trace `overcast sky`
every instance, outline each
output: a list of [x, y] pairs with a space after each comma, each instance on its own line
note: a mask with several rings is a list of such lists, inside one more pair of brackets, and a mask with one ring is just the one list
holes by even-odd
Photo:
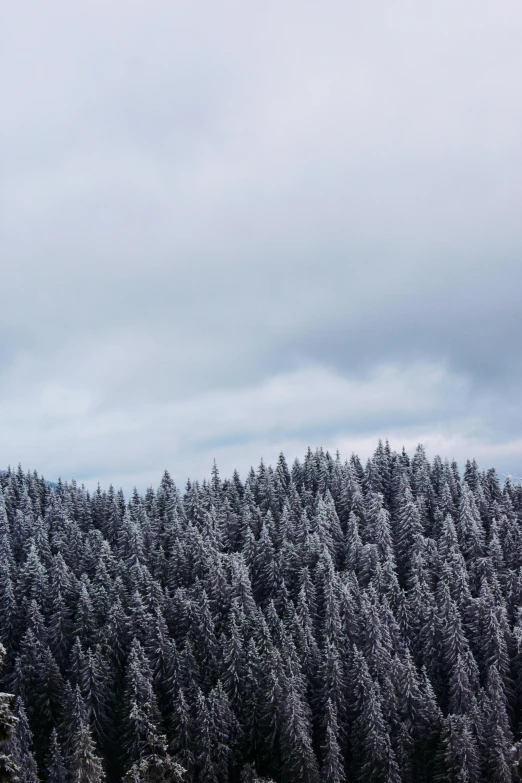
[[24, 2], [5, 4], [0, 29], [0, 462], [37, 470], [50, 479], [75, 477], [90, 487], [111, 482], [126, 489], [156, 484], [166, 467], [178, 483], [208, 475], [215, 456], [222, 475], [275, 459], [281, 448], [290, 460], [317, 446], [368, 457], [381, 436], [398, 449], [424, 442], [429, 453], [460, 460], [476, 457], [482, 467], [522, 476], [522, 6], [519, 1], [318, 0], [220, 0], [111, 0]]

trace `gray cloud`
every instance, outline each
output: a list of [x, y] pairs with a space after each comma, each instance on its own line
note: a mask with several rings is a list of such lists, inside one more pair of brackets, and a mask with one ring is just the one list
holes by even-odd
[[[2, 282], [0, 381], [2, 461], [21, 461], [50, 475], [144, 483], [168, 464], [173, 473], [205, 475], [214, 454], [242, 468], [287, 446], [293, 458], [310, 443], [368, 450], [380, 434], [408, 444], [422, 438], [455, 457], [475, 455], [522, 473], [522, 420], [517, 400], [522, 371], [519, 347], [522, 233], [519, 213], [522, 200], [522, 11], [516, 2], [493, 8], [484, 0], [455, 5], [446, 0], [426, 9], [412, 2], [322, 3], [165, 3], [92, 3], [82, 8], [59, 1], [36, 7], [24, 1], [6, 11], [0, 43], [3, 121], [0, 127]], [[352, 415], [354, 389], [364, 390], [362, 397]]]

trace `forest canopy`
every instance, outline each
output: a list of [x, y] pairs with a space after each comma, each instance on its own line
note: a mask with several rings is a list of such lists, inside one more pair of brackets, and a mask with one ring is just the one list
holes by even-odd
[[381, 442], [364, 466], [355, 454], [347, 462], [318, 448], [290, 466], [282, 454], [273, 468], [262, 463], [242, 481], [237, 473], [223, 480], [215, 464], [209, 479], [178, 488], [167, 471], [156, 488], [128, 496], [111, 487], [90, 492], [74, 481], [50, 484], [37, 474], [11, 468], [0, 474], [0, 640], [7, 650], [0, 689], [12, 694], [12, 730], [1, 750], [12, 766], [12, 779], [25, 783], [185, 781], [189, 783], [345, 783], [510, 782], [516, 780], [522, 715], [522, 486], [468, 460], [461, 474], [456, 463], [427, 457], [422, 445], [411, 455], [395, 452]]

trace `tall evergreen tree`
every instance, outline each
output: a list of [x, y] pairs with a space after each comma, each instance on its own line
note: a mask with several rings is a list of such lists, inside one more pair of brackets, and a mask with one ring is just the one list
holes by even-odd
[[4, 752], [12, 764], [13, 774], [13, 780], [17, 783], [38, 783], [38, 771], [32, 750], [33, 738], [33, 734], [29, 726], [24, 705], [20, 697], [16, 697], [14, 705], [14, 714], [16, 721], [10, 738], [4, 747]]
[[[11, 709], [11, 703], [12, 697], [10, 694], [0, 693], [0, 783], [11, 783], [14, 779], [18, 771], [16, 763], [9, 751], [9, 747], [7, 744], [11, 739], [13, 730], [16, 726], [17, 720]], [[5, 655], [5, 648], [0, 643], [0, 669], [2, 666]]]
[[95, 747], [89, 726], [86, 720], [81, 719], [79, 724], [72, 738], [72, 753], [69, 760], [69, 766], [72, 783], [101, 783], [106, 780], [101, 759], [97, 756]]
[[53, 728], [50, 739], [48, 753], [46, 763], [46, 771], [48, 783], [64, 783], [67, 779], [67, 772], [56, 730], [57, 729]]

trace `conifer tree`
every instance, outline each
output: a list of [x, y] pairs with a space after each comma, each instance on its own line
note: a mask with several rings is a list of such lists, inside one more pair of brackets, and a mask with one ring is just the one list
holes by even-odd
[[96, 753], [96, 749], [93, 740], [88, 723], [82, 718], [72, 738], [72, 752], [69, 761], [69, 766], [72, 783], [102, 783], [106, 779], [101, 760]]
[[332, 703], [331, 699], [328, 699], [325, 718], [325, 735], [322, 750], [321, 783], [343, 783], [346, 779], [342, 754], [339, 742], [339, 730], [335, 708]]
[[437, 762], [437, 774], [436, 779], [437, 783], [456, 783], [462, 781], [468, 783], [481, 783], [482, 779], [479, 752], [477, 745], [466, 716], [455, 716], [449, 715], [444, 722]]
[[[16, 729], [17, 720], [11, 709], [11, 703], [12, 697], [10, 694], [0, 693], [0, 783], [11, 783], [14, 779], [18, 770], [15, 760], [13, 758], [8, 744], [11, 739], [14, 727]], [[2, 666], [5, 655], [5, 648], [0, 643], [0, 669]]]
[[32, 752], [33, 734], [29, 726], [24, 705], [19, 695], [15, 700], [14, 705], [14, 715], [16, 719], [16, 723], [13, 728], [12, 733], [4, 748], [4, 752], [11, 762], [14, 770], [13, 779], [16, 783], [38, 783], [38, 772], [36, 763]]
[[56, 728], [53, 728], [49, 743], [49, 748], [45, 765], [48, 783], [64, 783], [67, 779], [67, 772], [56, 730]]
[[316, 759], [312, 748], [310, 718], [308, 709], [301, 695], [299, 686], [294, 679], [287, 679], [285, 688], [286, 692], [282, 708], [281, 742], [282, 770], [285, 779], [290, 783], [317, 783], [319, 778]]
[[149, 664], [139, 640], [134, 639], [130, 651], [126, 669], [123, 699], [122, 726], [122, 736], [125, 758], [133, 763], [152, 753], [152, 748], [156, 747], [161, 735], [159, 728], [161, 718], [152, 684], [152, 675]]

